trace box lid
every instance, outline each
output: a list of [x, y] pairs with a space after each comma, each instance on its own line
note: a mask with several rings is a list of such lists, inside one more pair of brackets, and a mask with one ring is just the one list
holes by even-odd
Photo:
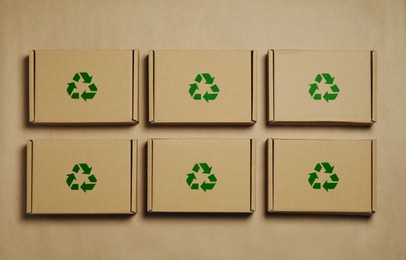
[[256, 56], [255, 51], [175, 51], [151, 50], [149, 54], [149, 122], [155, 124], [252, 124], [256, 122]]
[[132, 214], [136, 212], [136, 200], [137, 142], [133, 140], [30, 140], [27, 146], [27, 213], [36, 214]]
[[376, 145], [374, 140], [298, 140], [268, 139], [268, 211], [275, 212], [318, 213], [353, 214], [364, 214], [368, 215], [374, 213], [376, 209]]
[[148, 211], [153, 212], [235, 212], [250, 213], [255, 210], [255, 140], [251, 139], [148, 139]]
[[376, 121], [376, 51], [337, 51], [269, 50], [268, 55], [268, 81], [269, 88], [268, 95], [268, 122], [272, 124], [371, 124]]
[[29, 91], [30, 109], [29, 118], [30, 122], [38, 124], [135, 124], [138, 120], [138, 50], [33, 50], [30, 55], [30, 68]]

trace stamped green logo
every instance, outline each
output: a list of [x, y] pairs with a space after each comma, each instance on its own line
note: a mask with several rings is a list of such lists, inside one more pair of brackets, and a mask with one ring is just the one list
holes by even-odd
[[[334, 170], [334, 166], [331, 166], [329, 162], [319, 162], [314, 168], [315, 172], [309, 173], [309, 175], [308, 182], [313, 189], [321, 189], [322, 186], [327, 192], [334, 189], [335, 189], [338, 184], [339, 180], [337, 174], [333, 172]], [[321, 176], [322, 174], [325, 180], [323, 184], [324, 185], [321, 185], [322, 181], [321, 182], [319, 177]]]
[[[338, 84], [334, 84], [334, 79], [336, 78], [332, 77], [329, 73], [321, 73], [316, 76], [316, 77], [313, 83], [309, 84], [310, 88], [309, 89], [309, 93], [313, 100], [321, 100], [322, 98], [327, 102], [331, 101], [336, 99], [338, 95], [340, 90], [337, 85]], [[321, 85], [327, 86], [327, 90], [323, 91], [322, 90]]]
[[[197, 190], [201, 189], [205, 192], [208, 190], [212, 190], [215, 186], [217, 182], [217, 180], [216, 176], [212, 173], [212, 168], [214, 167], [209, 166], [207, 163], [203, 162], [201, 163], [197, 163], [193, 166], [192, 171], [191, 173], [185, 175], [187, 176], [186, 181], [191, 190]], [[196, 174], [197, 175], [199, 175], [200, 179], [204, 179], [199, 185]]]
[[80, 175], [84, 175], [85, 179], [81, 184], [80, 187], [85, 193], [90, 190], [92, 190], [95, 186], [97, 181], [96, 177], [92, 174], [91, 175], [92, 167], [89, 167], [87, 163], [78, 163], [73, 166], [72, 171], [71, 173], [67, 175], [66, 183], [71, 190], [79, 190], [79, 184], [77, 176], [80, 174]]
[[[94, 98], [97, 92], [97, 88], [95, 84], [93, 83], [92, 82], [93, 76], [91, 76], [86, 72], [78, 72], [72, 77], [73, 81], [68, 83], [67, 86], [67, 92], [71, 99], [79, 99], [80, 97], [85, 101], [89, 100]], [[78, 84], [82, 84], [87, 88], [80, 93], [78, 90]]]
[[203, 99], [207, 102], [212, 101], [216, 99], [220, 91], [219, 87], [214, 82], [215, 77], [213, 77], [208, 73], [201, 73], [196, 76], [194, 82], [190, 84], [189, 85], [189, 93], [193, 100], [197, 100], [201, 101]]

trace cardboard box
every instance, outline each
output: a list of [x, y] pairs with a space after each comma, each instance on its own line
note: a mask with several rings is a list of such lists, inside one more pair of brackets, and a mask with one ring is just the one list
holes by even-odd
[[268, 95], [268, 123], [273, 124], [349, 124], [370, 125], [376, 121], [376, 51], [310, 51], [288, 50], [269, 50], [268, 55]]
[[149, 122], [155, 124], [254, 124], [256, 120], [256, 91], [257, 86], [256, 55], [255, 51], [162, 51], [150, 50], [149, 55]]
[[137, 50], [89, 50], [85, 51], [77, 50], [35, 50], [30, 53], [29, 62], [29, 121], [35, 124], [135, 124], [138, 120], [138, 60], [139, 55]]
[[136, 210], [136, 198], [137, 146], [137, 140], [29, 140], [27, 147], [27, 213], [34, 214], [134, 214]]
[[255, 153], [256, 147], [254, 139], [148, 139], [148, 212], [229, 212], [252, 213], [255, 209]]
[[268, 212], [316, 213], [351, 214], [371, 215], [376, 211], [376, 141], [371, 140], [294, 140], [268, 139]]

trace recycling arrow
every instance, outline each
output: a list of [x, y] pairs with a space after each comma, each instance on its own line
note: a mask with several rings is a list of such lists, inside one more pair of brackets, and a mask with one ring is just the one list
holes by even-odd
[[86, 101], [89, 99], [93, 99], [93, 97], [97, 94], [94, 92], [86, 92], [86, 90], [82, 93], [81, 97]]
[[310, 84], [310, 87], [309, 92], [312, 97], [316, 91], [317, 90], [319, 89], [317, 84], [313, 83], [314, 84]]
[[[338, 184], [339, 180], [339, 178], [337, 174], [332, 172], [334, 172], [334, 166], [333, 166], [328, 162], [321, 162], [316, 164], [314, 168], [315, 172], [313, 172], [309, 173], [308, 181], [310, 185], [313, 189], [321, 189], [322, 186], [326, 191], [327, 191], [335, 189]], [[328, 177], [329, 180], [326, 180], [321, 186], [321, 182], [317, 181], [321, 179], [319, 179], [318, 173], [323, 174]]]
[[332, 189], [336, 189], [335, 188], [337, 185], [337, 183], [330, 183], [326, 181], [325, 181], [323, 185], [323, 188], [327, 191]]
[[203, 171], [203, 173], [209, 174], [211, 171], [212, 167], [211, 167], [206, 163], [201, 163], [199, 164]]
[[79, 183], [74, 183], [77, 179], [76, 173], [77, 174], [82, 174], [86, 176], [87, 176], [87, 181], [83, 181], [80, 187], [85, 193], [88, 191], [93, 190], [97, 182], [97, 180], [94, 174], [91, 174], [92, 168], [86, 163], [78, 163], [74, 165], [72, 169], [72, 173], [67, 174], [67, 177], [66, 182], [68, 186], [72, 190], [79, 190]]
[[[217, 177], [212, 173], [212, 166], [205, 162], [200, 162], [202, 163], [196, 163], [192, 168], [193, 173], [189, 173], [185, 175], [187, 176], [186, 181], [187, 185], [189, 186], [191, 190], [197, 190], [201, 189], [205, 192], [214, 188], [217, 182]], [[196, 174], [199, 174], [202, 178], [206, 178], [200, 185], [197, 179]]]
[[68, 86], [67, 91], [69, 95], [71, 95], [73, 91], [77, 88], [75, 84], [76, 83], [70, 82], [72, 83], [68, 83]]
[[75, 174], [72, 173], [67, 175], [68, 177], [66, 181], [67, 185], [70, 186], [71, 186], [72, 182], [75, 180], [76, 180]]
[[330, 100], [335, 100], [338, 94], [333, 94], [335, 93], [329, 94], [327, 91], [323, 96], [323, 97], [328, 103], [329, 101]]
[[193, 98], [194, 94], [196, 91], [197, 90], [199, 89], [197, 84], [196, 83], [192, 83], [191, 85], [190, 83], [189, 93]]
[[205, 193], [206, 191], [207, 190], [212, 190], [214, 187], [216, 183], [209, 183], [203, 182], [200, 187], [201, 187], [201, 188]]
[[325, 83], [328, 84], [332, 84], [334, 80], [334, 77], [330, 77], [332, 76], [328, 73], [322, 73], [323, 78], [325, 79]]
[[[72, 82], [67, 83], [67, 88], [66, 90], [71, 99], [79, 99], [80, 97], [85, 101], [89, 100], [94, 98], [97, 92], [97, 86], [93, 83], [92, 82], [93, 76], [90, 76], [88, 72], [79, 72], [74, 74]], [[77, 92], [78, 88], [77, 84], [86, 84], [88, 88], [81, 92]]]
[[217, 94], [209, 94], [206, 90], [206, 92], [203, 97], [208, 103], [209, 101], [210, 100], [215, 100], [217, 96]]
[[210, 77], [212, 76], [208, 73], [202, 73], [203, 78], [205, 79], [205, 83], [208, 84], [212, 84], [214, 81], [214, 77]]
[[88, 76], [90, 75], [86, 72], [80, 72], [80, 76], [81, 75], [83, 79], [83, 83], [90, 83], [93, 77], [92, 76]]
[[83, 182], [81, 186], [80, 186], [83, 191], [85, 192], [89, 190], [92, 190], [94, 188], [95, 184], [89, 184], [85, 182]]
[[210, 73], [199, 73], [201, 74], [197, 74], [193, 83], [189, 84], [189, 91], [188, 89], [189, 94], [193, 99], [194, 100], [202, 100], [202, 97], [207, 102], [215, 100], [218, 96], [220, 89], [217, 84], [214, 84], [214, 81], [215, 77], [212, 77]]
[[90, 167], [85, 163], [81, 163], [79, 164], [81, 169], [83, 170], [83, 174], [90, 174], [90, 173], [92, 169], [92, 167]]
[[310, 185], [314, 185], [313, 184], [316, 179], [318, 179], [317, 173], [314, 172], [309, 174], [310, 176], [308, 180], [310, 184]]
[[[335, 85], [334, 82], [335, 77], [333, 77], [328, 73], [319, 73], [314, 80], [316, 82], [309, 84], [310, 87], [308, 92], [313, 99], [314, 100], [320, 100], [324, 99], [327, 102], [331, 101], [336, 100], [337, 97], [340, 91], [336, 83]], [[319, 83], [320, 85], [323, 81], [324, 78], [324, 84], [329, 87], [329, 90], [328, 90], [323, 93], [320, 92], [320, 88]]]
[[194, 179], [195, 181], [196, 177], [194, 173], [190, 173], [186, 175], [188, 176], [186, 180], [186, 181], [189, 186], [191, 186], [191, 185]]
[[330, 163], [326, 162], [322, 162], [321, 164], [324, 168], [325, 169], [325, 173], [332, 173], [334, 169], [334, 166], [331, 166]]

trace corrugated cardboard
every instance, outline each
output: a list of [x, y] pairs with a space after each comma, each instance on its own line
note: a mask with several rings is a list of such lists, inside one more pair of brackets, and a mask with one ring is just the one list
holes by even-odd
[[[35, 50], [30, 53], [29, 86], [29, 121], [36, 124], [135, 124], [138, 120], [138, 60], [139, 55], [137, 50]], [[92, 83], [97, 88], [91, 87]]]
[[[268, 139], [268, 212], [316, 213], [345, 214], [353, 214], [370, 215], [376, 211], [376, 142], [372, 140], [294, 140]], [[312, 177], [317, 175], [318, 180]], [[316, 168], [319, 163], [321, 168]], [[334, 178], [334, 173], [339, 179]]]
[[376, 121], [376, 51], [312, 51], [290, 50], [269, 50], [268, 55], [268, 123], [273, 124], [361, 124], [370, 125]]
[[[163, 51], [150, 50], [149, 55], [149, 121], [153, 124], [254, 124], [256, 120], [257, 84], [256, 55], [255, 51]], [[214, 84], [218, 89], [213, 90]]]
[[[252, 213], [255, 209], [255, 139], [148, 139], [148, 212], [233, 212]], [[204, 187], [205, 183], [214, 183], [213, 187]], [[216, 179], [209, 180], [213, 174]]]
[[27, 147], [27, 213], [34, 214], [134, 214], [136, 210], [137, 140], [29, 140]]

